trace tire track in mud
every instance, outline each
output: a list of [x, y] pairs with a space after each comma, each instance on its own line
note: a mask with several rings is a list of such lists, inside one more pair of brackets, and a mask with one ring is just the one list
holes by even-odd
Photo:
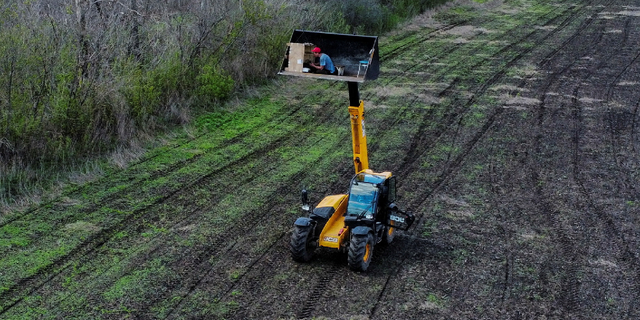
[[[627, 125], [627, 117], [631, 116], [631, 130], [630, 134], [631, 138], [631, 144], [635, 152], [635, 146], [634, 139], [637, 123], [638, 106], [640, 106], [640, 99], [637, 99], [633, 108], [633, 112], [624, 112], [620, 114], [615, 111], [611, 106], [611, 102], [613, 94], [614, 87], [618, 86], [618, 84], [623, 75], [625, 75], [631, 67], [639, 61], [640, 53], [638, 53], [627, 63], [608, 85], [604, 102], [607, 107], [607, 121], [609, 124], [609, 128], [612, 150], [610, 153], [618, 169], [618, 180], [624, 188], [619, 188], [620, 192], [624, 192], [629, 198], [633, 198], [637, 194], [636, 185], [639, 185], [638, 181], [633, 179], [633, 174], [632, 169], [624, 168], [618, 155], [616, 150], [621, 150], [620, 134]], [[630, 28], [631, 19], [627, 18], [623, 32], [624, 31], [625, 45], [630, 36], [629, 32]]]
[[[411, 142], [408, 154], [403, 161], [398, 171], [405, 175], [414, 169], [415, 162], [457, 121], [462, 121], [466, 113], [472, 105], [478, 101], [479, 97], [483, 96], [489, 88], [497, 83], [505, 76], [506, 72], [526, 55], [533, 51], [536, 47], [568, 25], [569, 23], [577, 18], [577, 14], [574, 14], [564, 20], [560, 27], [556, 28], [544, 36], [540, 39], [535, 40], [535, 46], [519, 52], [506, 63], [483, 84], [474, 92], [472, 97], [453, 113], [453, 117], [449, 118], [445, 125], [440, 126], [440, 130], [436, 131], [435, 136], [431, 141], [421, 142], [424, 136], [428, 136], [425, 133], [430, 115], [425, 115], [418, 130]], [[425, 200], [443, 184], [448, 176], [454, 172], [466, 156], [489, 128], [504, 108], [499, 107], [494, 109], [486, 122], [477, 133], [465, 147], [463, 152], [450, 162], [454, 166], [449, 166], [442, 172], [430, 191], [421, 194], [416, 198], [421, 198]], [[535, 30], [522, 37], [523, 38], [513, 42], [502, 48], [491, 57], [493, 59], [499, 58], [500, 54], [507, 52], [539, 31]], [[458, 83], [460, 81], [454, 81], [446, 88], [439, 93], [442, 96], [448, 95]], [[547, 22], [543, 25], [548, 25], [563, 17], [562, 13]], [[478, 68], [485, 61], [480, 61], [470, 69]], [[572, 7], [566, 10], [570, 10], [574, 7]]]
[[[635, 279], [632, 286], [637, 289], [640, 276], [640, 260], [633, 244], [626, 238], [625, 233], [618, 226], [609, 213], [595, 202], [593, 195], [587, 189], [585, 185], [588, 178], [583, 176], [580, 153], [581, 135], [585, 128], [582, 105], [578, 98], [579, 92], [584, 83], [589, 83], [588, 80], [609, 64], [616, 65], [614, 57], [620, 56], [623, 58], [627, 57], [622, 50], [617, 50], [603, 59], [598, 65], [589, 70], [588, 74], [582, 79], [573, 91], [570, 108], [574, 125], [572, 129], [574, 133], [572, 141], [572, 172], [580, 193], [585, 200], [587, 206], [591, 209], [596, 220], [605, 227], [607, 239], [617, 242], [616, 247], [622, 251], [622, 263], [626, 264], [628, 270], [633, 270]], [[611, 77], [611, 81], [604, 81], [607, 83], [605, 104], [609, 113], [611, 110], [610, 104], [613, 88], [617, 84], [622, 75], [627, 72], [628, 68], [638, 60], [640, 54], [636, 54], [615, 76]], [[633, 317], [632, 313], [636, 312], [635, 307], [640, 294], [637, 290], [630, 290], [634, 297], [629, 299], [631, 307], [627, 310], [627, 317]], [[617, 48], [628, 48], [630, 18], [626, 19], [622, 44], [615, 44]], [[616, 152], [612, 151], [610, 154], [617, 167], [620, 176], [615, 180], [622, 181], [626, 180], [619, 163], [616, 158]], [[615, 125], [610, 125], [608, 129], [614, 140], [616, 135]], [[633, 182], [628, 185], [633, 187]]]
[[[399, 166], [400, 170], [405, 174], [413, 169], [413, 165], [417, 159], [429, 149], [457, 120], [461, 122], [465, 114], [474, 103], [476, 103], [479, 97], [485, 94], [488, 89], [499, 81], [505, 74], [507, 70], [513, 66], [524, 56], [532, 51], [543, 42], [556, 34], [566, 27], [577, 18], [580, 12], [576, 12], [568, 17], [563, 16], [565, 11], [573, 10], [574, 6], [570, 6], [569, 8], [544, 23], [543, 26], [548, 26], [553, 24], [559, 20], [565, 18], [560, 25], [549, 32], [540, 39], [536, 39], [533, 47], [520, 52], [503, 66], [473, 94], [472, 98], [466, 102], [460, 107], [452, 112], [447, 120], [434, 134], [430, 135], [425, 134], [429, 123], [428, 119], [434, 115], [432, 110], [423, 116], [420, 127], [412, 139], [407, 156]], [[480, 61], [469, 69], [475, 69], [481, 66], [487, 61], [494, 59], [499, 59], [500, 55], [507, 52], [534, 35], [541, 32], [540, 30], [533, 30], [520, 39], [512, 42], [502, 48], [495, 53], [488, 59]], [[439, 93], [439, 97], [443, 97], [448, 96], [461, 81], [457, 77], [450, 85]], [[429, 141], [422, 141], [427, 136], [435, 136]], [[517, 27], [510, 31], [518, 30]], [[452, 66], [449, 70], [454, 70]]]
[[[543, 58], [541, 60], [540, 66], [543, 66], [547, 64], [552, 61], [553, 57], [554, 57], [562, 50], [566, 48], [568, 44], [574, 41], [578, 36], [582, 34], [582, 31], [586, 30], [596, 19], [598, 14], [604, 10], [605, 6], [603, 6], [600, 10], [586, 18], [581, 25], [572, 35], [563, 41], [561, 45], [557, 47], [548, 54]], [[586, 10], [587, 6], [594, 6], [594, 2], [595, 3], [599, 1], [592, 1], [588, 4], [584, 4], [581, 10]]]
[[[569, 25], [574, 21], [586, 10], [584, 6], [567, 17], [564, 12], [575, 9], [575, 5], [572, 5], [559, 15], [547, 21], [544, 25], [550, 25], [561, 19], [564, 19], [557, 28], [555, 28], [540, 39], [536, 39], [534, 47], [520, 52], [512, 59], [500, 70], [492, 76], [490, 80], [481, 87], [465, 105], [465, 111], [476, 102], [477, 97], [484, 95], [487, 89], [498, 82], [505, 74], [508, 69], [519, 61], [524, 56], [529, 53], [536, 47], [541, 45], [545, 41], [558, 33]], [[417, 199], [423, 199], [418, 206], [429, 198], [459, 168], [466, 157], [471, 151], [477, 143], [487, 132], [504, 109], [500, 107], [494, 109], [492, 113], [482, 127], [465, 146], [462, 151], [440, 175], [432, 185], [430, 190], [415, 197]], [[379, 304], [383, 297], [390, 279], [399, 273], [405, 260], [409, 257], [406, 253], [397, 265], [394, 272], [388, 275], [379, 296], [370, 313], [370, 318], [374, 318]], [[405, 174], [411, 170], [409, 169], [415, 161], [409, 163], [408, 158], [418, 159], [422, 153], [426, 152], [428, 146], [436, 142], [437, 138], [430, 144], [420, 144], [425, 150], [418, 151], [418, 143], [413, 139], [410, 154], [400, 168], [405, 168]], [[522, 39], [513, 42], [499, 50], [494, 56], [495, 57], [502, 53], [507, 52], [521, 42], [535, 34], [537, 31], [532, 31]], [[413, 230], [406, 232], [411, 236], [420, 225], [423, 215], [420, 215]], [[445, 95], [458, 83], [454, 82], [440, 94]], [[455, 121], [450, 121], [438, 136], [442, 135]], [[507, 264], [505, 276], [505, 285], [509, 275], [509, 268]], [[523, 88], [527, 80], [523, 80], [519, 86]], [[420, 129], [415, 137], [421, 137]], [[503, 297], [506, 290], [505, 286], [503, 293]], [[420, 123], [425, 123], [425, 119]], [[420, 128], [424, 130], [424, 125]]]
[[[151, 208], [161, 203], [177, 194], [191, 189], [195, 184], [206, 183], [206, 179], [210, 178], [217, 173], [226, 170], [230, 166], [242, 164], [249, 159], [268, 151], [269, 145], [266, 148], [258, 149], [239, 159], [231, 162], [221, 167], [217, 168], [208, 174], [187, 184], [181, 189], [175, 190], [161, 197], [148, 206], [135, 211], [128, 217], [111, 227], [101, 231], [97, 234], [68, 254], [58, 259], [52, 264], [46, 267], [35, 275], [24, 279], [10, 288], [10, 292], [16, 290], [16, 287], [24, 288], [26, 281], [31, 282], [42, 274], [46, 274], [54, 269], [66, 264], [70, 260], [75, 260], [75, 257], [84, 256], [83, 252], [86, 250], [92, 251], [103, 244], [116, 233], [120, 231], [131, 222], [140, 219]], [[117, 196], [121, 196], [123, 192], [108, 196], [104, 200], [85, 210], [83, 212], [88, 213], [100, 207], [107, 205], [109, 201], [118, 198]], [[175, 170], [179, 169], [179, 164], [189, 165], [190, 161], [176, 163], [176, 166], [171, 166]], [[275, 142], [276, 146], [283, 141], [285, 137], [282, 137]], [[0, 296], [0, 301], [4, 302], [6, 298], [6, 293]], [[7, 310], [3, 308], [0, 312], [0, 315]], [[291, 132], [288, 136], [292, 136], [295, 132]], [[95, 247], [89, 244], [96, 243]], [[163, 171], [158, 171], [159, 176]]]
[[[564, 274], [561, 286], [564, 308], [569, 313], [579, 311], [580, 302], [578, 297], [580, 293], [580, 281], [578, 276], [584, 263], [584, 253], [578, 241], [580, 235], [569, 226], [565, 226], [557, 217], [563, 215], [555, 209], [551, 201], [545, 193], [544, 188], [539, 182], [541, 178], [538, 173], [541, 169], [531, 166], [531, 183], [534, 187], [536, 198], [542, 214], [547, 218], [550, 228], [556, 231], [560, 249], [568, 262], [564, 263]], [[564, 66], [560, 71], [552, 74], [538, 93], [541, 97], [541, 102], [537, 108], [537, 127], [542, 129], [545, 116], [545, 104], [546, 94], [552, 84], [556, 83], [558, 79], [567, 73], [580, 59], [585, 54], [579, 51], [579, 56], [574, 56], [572, 62]], [[541, 65], [545, 65], [551, 62], [551, 57], [555, 56], [564, 48], [581, 36], [592, 23], [597, 13], [593, 13], [568, 40], [564, 41], [560, 47], [553, 50], [551, 54], [543, 59]], [[578, 151], [577, 142], [579, 138], [579, 130], [574, 129], [572, 159], [575, 171], [578, 161], [577, 155]], [[533, 152], [541, 157], [542, 136], [538, 133], [533, 140]], [[577, 81], [578, 85], [573, 89], [573, 104], [577, 103], [577, 93], [581, 84], [590, 78], [590, 74]], [[579, 111], [574, 106], [570, 106], [572, 110], [572, 115], [574, 122], [579, 123]], [[597, 41], [599, 43], [603, 34], [600, 31]], [[505, 282], [505, 292], [508, 286]]]
[[296, 318], [299, 319], [305, 319], [312, 318], [313, 313], [316, 309], [318, 305], [318, 301], [322, 301], [323, 296], [327, 293], [328, 289], [332, 283], [335, 278], [339, 275], [339, 272], [343, 270], [338, 264], [338, 263], [334, 261], [330, 269], [323, 271], [320, 276], [310, 293], [305, 300]]
[[385, 55], [380, 57], [380, 63], [385, 62], [389, 60], [393, 60], [411, 51], [406, 50], [413, 47], [418, 44], [421, 44], [436, 37], [440, 33], [445, 32], [463, 24], [467, 23], [469, 21], [463, 21], [455, 24], [445, 25], [430, 31], [425, 34], [420, 38], [406, 43], [385, 53]]
[[[279, 238], [273, 239], [264, 253], [252, 259], [252, 260], [234, 282], [227, 279], [219, 279], [218, 286], [226, 284], [227, 288], [216, 293], [212, 299], [216, 301], [220, 301], [236, 288], [244, 277], [251, 272], [256, 272], [262, 274], [268, 274], [272, 272], [263, 268], [254, 270], [255, 266], [266, 258], [271, 256], [278, 243], [282, 241], [283, 235], [290, 235], [290, 225], [283, 226], [281, 220], [275, 215], [269, 215], [270, 219], [267, 220], [261, 219], [261, 226], [267, 226], [280, 233]], [[256, 221], [261, 212], [272, 211], [277, 211], [278, 205], [282, 205], [277, 200], [273, 200], [263, 205], [264, 210], [257, 210], [239, 219], [241, 223], [222, 233], [213, 240], [211, 245], [208, 245], [209, 250], [203, 253], [202, 257], [213, 256], [225, 256], [235, 248], [237, 241], [230, 245], [224, 246], [224, 244], [229, 242], [230, 235], [244, 235], [249, 234], [257, 225], [251, 221]], [[195, 283], [191, 284], [187, 294], [183, 295], [179, 302], [166, 318], [168, 319], [173, 317], [174, 313], [179, 311], [183, 302], [187, 300], [195, 290], [203, 285], [205, 278], [210, 282], [212, 272], [217, 269], [216, 263], [212, 263], [209, 267], [205, 267], [206, 271], [201, 278], [197, 278]], [[283, 186], [274, 191], [269, 199], [276, 199], [278, 195], [285, 194], [290, 194], [294, 185], [306, 172], [300, 171], [289, 179], [287, 183], [282, 184]], [[322, 275], [317, 284], [318, 289], [314, 289], [314, 292], [322, 292], [321, 288], [329, 286], [332, 279]], [[336, 262], [328, 272], [335, 275], [340, 269]], [[304, 312], [313, 312], [313, 307], [309, 305]], [[287, 255], [281, 258], [289, 258], [289, 255]], [[217, 248], [226, 248], [222, 251]], [[342, 142], [338, 141], [336, 146]]]
[[[257, 225], [248, 223], [245, 221], [257, 221], [257, 215], [265, 210], [257, 210], [238, 219], [240, 223], [235, 225], [231, 228], [220, 233], [209, 243], [202, 248], [191, 251], [199, 251], [194, 259], [190, 260], [192, 265], [198, 266], [198, 268], [192, 268], [189, 272], [181, 274], [181, 279], [197, 279], [198, 285], [203, 278], [198, 278], [197, 275], [202, 273], [200, 266], [207, 265], [207, 259], [212, 256], [224, 256], [235, 248], [239, 241], [230, 241], [234, 235], [241, 234], [248, 234]], [[204, 212], [211, 208], [216, 206], [217, 202], [221, 200], [220, 197], [215, 195], [215, 189], [210, 190], [214, 197], [206, 207], [199, 207], [199, 206], [165, 229], [175, 230], [178, 225], [190, 220], [200, 212]], [[227, 185], [220, 185], [212, 181], [204, 181], [196, 185], [191, 186], [187, 189], [182, 190], [182, 193], [191, 193], [190, 189], [194, 189], [200, 185], [213, 185], [217, 187], [216, 189], [225, 189], [240, 188], [244, 185], [252, 183], [257, 176], [248, 176], [240, 181], [234, 181]], [[160, 301], [164, 298], [166, 298], [164, 294], [154, 295], [153, 299], [149, 300], [149, 306], [153, 306], [155, 301]], [[297, 181], [301, 172], [291, 177], [287, 186], [292, 185]], [[283, 190], [279, 189], [267, 198], [276, 199]], [[245, 163], [241, 163], [235, 168], [227, 168], [227, 170], [234, 171], [241, 170]], [[273, 242], [268, 250], [280, 240], [285, 232], [282, 231], [280, 237]], [[175, 258], [173, 261], [184, 261], [186, 256]], [[128, 273], [120, 275], [124, 278], [136, 270], [131, 269]], [[152, 253], [161, 249], [158, 246], [152, 248]], [[84, 256], [84, 260], [92, 260], [92, 257]], [[250, 268], [258, 261], [256, 260], [248, 266]], [[108, 272], [111, 268], [102, 271], [103, 274]], [[271, 202], [265, 207], [270, 208], [272, 203]], [[143, 313], [152, 314], [147, 311], [140, 311]], [[321, 138], [317, 142], [321, 141], [325, 138]], [[68, 294], [72, 296], [75, 292]], [[263, 174], [268, 174], [268, 172], [263, 172]], [[257, 259], [262, 259], [263, 255]], [[100, 276], [96, 274], [96, 278]], [[196, 287], [194, 286], [191, 291]]]
[[[550, 228], [558, 233], [559, 245], [563, 256], [569, 258], [563, 259], [570, 261], [566, 269], [562, 282], [562, 288], [564, 295], [568, 299], [573, 299], [578, 292], [578, 286], [576, 276], [578, 269], [576, 265], [578, 260], [578, 255], [574, 250], [575, 244], [573, 240], [562, 227], [561, 222], [556, 218], [560, 213], [554, 209], [551, 200], [545, 195], [543, 186], [539, 183], [540, 179], [539, 171], [542, 166], [534, 160], [535, 165], [529, 165], [530, 185], [534, 186], [534, 195], [540, 209], [540, 213], [546, 217], [549, 224]], [[571, 64], [567, 64], [559, 73], [553, 73], [538, 93], [541, 97], [541, 103], [536, 107], [535, 126], [533, 132], [541, 132], [545, 116], [546, 110], [545, 102], [546, 94], [553, 83], [555, 83], [560, 76], [564, 74], [577, 62], [579, 58], [575, 58]], [[540, 133], [533, 135], [532, 144], [532, 152], [538, 159], [542, 154], [542, 135]], [[511, 277], [511, 269], [507, 267], [505, 270], [505, 280], [502, 297], [503, 301], [509, 288], [509, 282], [506, 280]], [[569, 303], [568, 311], [572, 311], [575, 306], [575, 301]]]
[[[513, 252], [507, 251], [505, 255], [505, 259], [502, 284], [495, 285], [493, 290], [494, 292], [497, 286], [501, 292], [497, 293], [500, 297], [500, 305], [503, 306], [508, 297], [508, 291], [513, 282], [514, 274], [513, 276], [514, 262]], [[544, 110], [543, 107], [545, 94], [551, 85], [555, 80], [551, 81], [547, 81], [543, 89], [538, 91], [534, 96], [542, 96], [541, 105], [539, 105], [539, 109]], [[575, 14], [564, 20], [560, 27], [553, 30], [554, 35], [575, 20], [578, 13]], [[517, 87], [521, 89], [533, 81], [536, 75], [533, 74], [526, 77], [520, 81]], [[574, 60], [574, 62], [565, 67], [561, 72], [552, 74], [552, 79], [555, 79], [566, 72], [578, 60]], [[502, 228], [505, 243], [511, 243], [513, 235], [508, 234], [504, 228]], [[542, 117], [540, 115], [537, 117], [538, 125], [541, 125], [542, 121]], [[536, 184], [536, 189], [542, 190], [540, 186]], [[536, 178], [530, 180], [537, 181], [538, 177], [536, 174]], [[534, 150], [540, 150], [537, 146]], [[546, 39], [551, 37], [550, 34]], [[549, 206], [546, 211], [550, 210]], [[486, 311], [489, 308], [485, 308]], [[493, 192], [496, 193], [495, 189]]]
[[[564, 260], [569, 262], [564, 263], [564, 273], [561, 285], [561, 294], [564, 308], [569, 314], [580, 311], [580, 295], [581, 281], [579, 275], [585, 263], [584, 257], [586, 256], [583, 247], [579, 245], [579, 241], [580, 235], [569, 226], [565, 226], [557, 217], [562, 216], [562, 214], [553, 208], [553, 204], [544, 193], [543, 186], [536, 182], [541, 181], [536, 171], [532, 178], [532, 184], [536, 185], [535, 189], [537, 198], [541, 200], [541, 211], [547, 214], [551, 226], [558, 234], [560, 248], [563, 256], [569, 258]], [[579, 110], [575, 108], [577, 101], [577, 95], [582, 83], [586, 82], [593, 74], [589, 73], [584, 77], [580, 78], [580, 81], [576, 81], [577, 85], [573, 90], [572, 101], [572, 106], [566, 106], [570, 109], [574, 123], [579, 123]], [[574, 128], [574, 133], [571, 139], [573, 147], [572, 154], [572, 162], [574, 166], [574, 178], [579, 184], [577, 175], [575, 171], [578, 160], [578, 141], [580, 136], [579, 131]], [[577, 32], [564, 43], [563, 47], [575, 41], [591, 26], [599, 12], [591, 15]], [[565, 68], [562, 71], [558, 76], [560, 77], [567, 73], [578, 62], [584, 54], [580, 51], [578, 56], [574, 56], [574, 61]], [[599, 33], [591, 54], [595, 53], [597, 46], [601, 41], [603, 36], [602, 31]], [[535, 144], [537, 146], [541, 144], [540, 140], [541, 136], [537, 136]], [[541, 127], [543, 119], [540, 115], [539, 124]], [[536, 147], [537, 154], [541, 154], [539, 147]], [[560, 51], [555, 51], [551, 57], [555, 56]], [[547, 91], [542, 92], [543, 96]]]
[[[225, 280], [230, 283], [222, 283], [227, 286], [210, 299], [213, 301], [220, 301], [224, 297], [229, 295], [234, 289], [237, 283], [245, 277], [248, 272], [252, 270], [255, 265], [266, 257], [283, 238], [288, 232], [281, 231], [276, 239], [272, 241], [264, 252], [250, 262], [242, 273], [238, 275], [235, 281]], [[202, 285], [205, 278], [210, 277], [211, 272], [216, 268], [212, 267], [207, 269], [203, 276], [194, 283], [190, 284], [188, 292], [179, 299], [177, 304], [167, 313], [163, 319], [169, 319], [174, 318], [175, 312], [178, 312], [181, 308], [184, 301], [193, 294], [194, 290]], [[224, 243], [229, 241], [223, 237], [218, 237], [210, 247], [212, 248], [219, 247], [224, 247]], [[223, 255], [231, 251], [232, 251], [236, 243], [235, 241], [232, 245], [228, 245], [224, 251], [216, 252]], [[146, 314], [153, 318], [153, 313], [147, 311]], [[212, 250], [209, 254], [212, 256], [217, 253]], [[222, 285], [219, 282], [218, 286]]]
[[[21, 279], [9, 287], [8, 291], [0, 295], [0, 315], [4, 314], [14, 306], [49, 282], [63, 272], [70, 266], [71, 262], [92, 254], [97, 254], [96, 250], [112, 239], [115, 234], [123, 230], [135, 230], [141, 226], [143, 218], [152, 211], [151, 209], [170, 199], [186, 193], [197, 185], [205, 184], [217, 174], [235, 166], [241, 166], [248, 161], [256, 159], [262, 155], [276, 149], [286, 141], [298, 135], [297, 130], [292, 130], [285, 135], [274, 140], [274, 142], [255, 150], [240, 158], [230, 162], [202, 176], [184, 184], [184, 187], [172, 191], [160, 197], [145, 207], [135, 210], [132, 214], [110, 227], [103, 229], [63, 256], [57, 259], [50, 264], [38, 270], [36, 274]], [[307, 124], [303, 123], [297, 127], [302, 127]]]
[[[85, 256], [92, 254], [96, 254], [97, 249], [113, 239], [115, 234], [125, 229], [132, 230], [140, 225], [143, 217], [150, 212], [152, 208], [157, 206], [185, 191], [189, 190], [196, 184], [202, 183], [217, 173], [221, 172], [221, 169], [217, 169], [204, 176], [189, 183], [184, 187], [164, 195], [149, 205], [135, 211], [124, 219], [120, 221], [113, 226], [102, 230], [63, 256], [57, 259], [50, 264], [38, 270], [35, 275], [21, 279], [12, 285], [7, 292], [0, 295], [0, 315], [2, 315], [22, 300], [25, 296], [29, 296], [62, 272], [69, 266], [71, 261], [78, 260]], [[255, 157], [267, 151], [259, 149], [229, 164], [240, 165], [251, 157]], [[283, 139], [274, 142], [279, 145], [284, 139]]]
[[[124, 193], [138, 190], [145, 183], [151, 180], [168, 175], [175, 172], [181, 168], [189, 165], [197, 161], [203, 154], [198, 154], [193, 157], [172, 163], [167, 167], [152, 172], [150, 176], [146, 177], [139, 174], [135, 175], [131, 175], [129, 171], [134, 168], [158, 157], [166, 153], [183, 147], [209, 135], [215, 134], [215, 132], [205, 132], [182, 144], [177, 145], [163, 153], [159, 153], [141, 160], [133, 164], [120, 174], [126, 174], [123, 180], [118, 180], [114, 178], [109, 179], [115, 184], [124, 181], [130, 184], [126, 188], [113, 193], [106, 196], [82, 211], [86, 213], [94, 211], [98, 208], [105, 206], [112, 202]], [[36, 214], [41, 210], [47, 206], [62, 202], [62, 198], [71, 196], [75, 194], [79, 195], [90, 190], [93, 186], [103, 182], [99, 179], [74, 188], [68, 192], [52, 200], [42, 204], [21, 214], [16, 215], [0, 223], [0, 229], [14, 222]], [[222, 142], [219, 148], [224, 149], [241, 141], [243, 136], [244, 138], [252, 129], [248, 129], [233, 137]], [[302, 105], [300, 105], [292, 110], [282, 108], [284, 119], [292, 118], [296, 113], [302, 109]], [[66, 220], [60, 220], [58, 224], [66, 223]], [[276, 118], [281, 115], [277, 115], [273, 117]]]
[[[408, 149], [409, 154], [399, 166], [401, 168], [407, 167], [408, 159], [416, 159], [425, 152], [438, 140], [440, 136], [458, 120], [459, 123], [464, 118], [464, 114], [475, 101], [467, 102], [463, 107], [449, 113], [444, 124], [439, 126], [435, 133], [428, 136], [436, 136], [429, 142], [420, 143], [415, 140], [427, 136], [425, 133], [435, 110], [431, 109], [423, 116], [421, 124]], [[564, 17], [564, 13], [574, 9], [577, 5], [572, 5], [561, 12], [547, 12], [547, 15], [556, 15], [543, 23], [542, 27], [549, 26], [564, 18], [560, 25], [549, 32], [541, 39], [535, 41], [537, 45], [566, 27], [569, 23], [575, 20], [579, 12], [574, 13], [568, 17]], [[388, 78], [385, 85], [392, 83], [401, 75], [415, 69], [421, 69], [442, 57], [446, 57], [461, 47], [454, 44], [420, 64], [415, 64], [398, 74]], [[414, 51], [405, 50], [404, 54], [422, 50], [415, 44], [421, 44], [432, 39], [437, 35], [469, 22], [469, 19], [459, 23], [445, 26], [429, 32], [425, 38], [405, 44], [403, 48], [414, 47]], [[535, 29], [522, 37], [519, 41], [515, 41], [503, 47], [492, 55], [487, 61], [497, 58], [502, 54], [507, 52], [520, 43], [536, 34], [542, 32]], [[438, 98], [442, 98], [451, 96], [456, 86], [460, 84], [461, 79], [457, 77], [437, 94]], [[441, 81], [442, 77], [464, 63], [460, 62], [455, 65], [449, 65], [439, 78], [435, 82]], [[485, 83], [480, 91], [482, 95], [498, 79], [491, 79], [490, 83]], [[404, 108], [399, 115], [394, 116], [393, 126], [399, 122], [408, 109]], [[503, 69], [499, 76], [503, 76], [505, 71], [516, 62], [512, 60]], [[466, 40], [473, 40], [482, 34], [478, 32]], [[492, 18], [483, 21], [484, 24], [490, 23], [498, 19]], [[419, 100], [417, 95], [408, 105], [413, 105]], [[481, 66], [485, 61], [481, 61], [475, 64], [471, 69]], [[382, 98], [373, 102], [379, 104], [387, 99]], [[517, 33], [519, 28], [515, 27], [508, 31]], [[384, 136], [387, 131], [381, 129], [379, 134]], [[416, 146], [423, 145], [422, 151]], [[369, 150], [375, 152], [375, 146]], [[507, 37], [502, 35], [497, 38]], [[402, 54], [396, 54], [393, 58]], [[526, 52], [532, 51], [533, 47]]]
[[[628, 265], [628, 269], [634, 270], [636, 279], [635, 284], [637, 288], [637, 279], [640, 278], [640, 262], [636, 253], [632, 248], [633, 244], [629, 243], [625, 236], [610, 215], [601, 206], [597, 205], [592, 196], [587, 189], [585, 185], [585, 179], [582, 174], [580, 156], [581, 133], [584, 129], [581, 104], [578, 99], [580, 85], [574, 89], [571, 103], [572, 115], [574, 123], [573, 153], [574, 155], [572, 163], [574, 179], [579, 187], [580, 192], [588, 205], [592, 209], [595, 216], [608, 231], [608, 238], [620, 243], [616, 246], [622, 249], [624, 258], [623, 262]], [[616, 85], [618, 79], [625, 73], [629, 66], [637, 60], [640, 55], [638, 53], [629, 64], [625, 65], [619, 73], [614, 76], [612, 81], [607, 81], [607, 98], [604, 102], [608, 105], [610, 100], [612, 88]], [[611, 60], [621, 52], [617, 51], [607, 57], [586, 76], [581, 83], [582, 84], [611, 61]], [[625, 48], [628, 40], [629, 19], [627, 18], [622, 44], [615, 46]], [[636, 290], [634, 290], [635, 298], [631, 299], [632, 305], [635, 305], [640, 293]], [[615, 130], [614, 126], [608, 126], [613, 136], [615, 136]], [[613, 162], [619, 165], [614, 152], [612, 152]], [[624, 180], [624, 177], [617, 177], [619, 179]], [[628, 311], [631, 312], [632, 308]]]

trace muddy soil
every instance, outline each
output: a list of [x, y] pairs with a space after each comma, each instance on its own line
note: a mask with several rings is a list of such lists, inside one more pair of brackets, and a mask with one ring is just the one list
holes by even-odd
[[[206, 150], [148, 171], [133, 166], [126, 171], [68, 192], [56, 201], [2, 219], [3, 239], [9, 239], [9, 227], [46, 220], [45, 215], [76, 210], [57, 219], [53, 227], [29, 233], [34, 245], [51, 230], [73, 230], [87, 233], [76, 244], [31, 273], [2, 283], [0, 318], [30, 318], [304, 319], [640, 319], [640, 196], [637, 188], [640, 171], [639, 115], [640, 99], [640, 1], [520, 1], [462, 3], [437, 15], [429, 12], [401, 30], [381, 38], [381, 79], [360, 86], [367, 113], [370, 160], [373, 170], [392, 171], [399, 181], [400, 207], [411, 209], [418, 217], [415, 227], [397, 234], [393, 244], [376, 246], [371, 267], [366, 273], [350, 272], [343, 254], [321, 249], [310, 263], [297, 263], [290, 259], [288, 244], [292, 223], [298, 215], [300, 185], [312, 183], [312, 199], [318, 202], [323, 195], [344, 192], [352, 173], [348, 127], [346, 85], [333, 83], [301, 92], [286, 89], [302, 82], [293, 79], [277, 90], [292, 102], [268, 117], [264, 131], [278, 134], [257, 137], [260, 145], [249, 150], [225, 149], [244, 141], [245, 137], [190, 137], [221, 141], [216, 150]], [[6, 256], [38, 255], [45, 249], [14, 244], [0, 252]], [[81, 224], [106, 206], [131, 213]], [[80, 203], [81, 194], [93, 189], [114, 190], [94, 203]], [[336, 136], [306, 135], [310, 128], [336, 129]], [[321, 153], [316, 157], [299, 161], [297, 156], [317, 145]], [[329, 90], [337, 95], [308, 103], [309, 98]], [[274, 151], [287, 147], [296, 155], [288, 157]], [[143, 160], [151, 162], [168, 150], [160, 150]], [[142, 188], [148, 181], [163, 179], [156, 187]], [[190, 142], [178, 141], [168, 146], [178, 149]], [[251, 201], [230, 201], [236, 193]], [[131, 208], [134, 199], [150, 199]], [[207, 160], [218, 151], [222, 160]], [[203, 172], [189, 172], [197, 164]], [[329, 164], [322, 159], [343, 159]], [[228, 161], [225, 156], [242, 154]]]

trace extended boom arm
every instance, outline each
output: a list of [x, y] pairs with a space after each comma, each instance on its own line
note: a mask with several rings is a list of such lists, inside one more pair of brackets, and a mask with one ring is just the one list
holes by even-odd
[[350, 102], [349, 111], [350, 115], [352, 136], [353, 158], [356, 175], [364, 170], [369, 169], [368, 160], [367, 145], [365, 129], [364, 112], [364, 102], [360, 100], [357, 82], [348, 82]]

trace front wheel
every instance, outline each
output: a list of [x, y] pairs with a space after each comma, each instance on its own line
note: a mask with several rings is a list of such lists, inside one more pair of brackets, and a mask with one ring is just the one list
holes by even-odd
[[348, 255], [348, 264], [351, 269], [357, 271], [366, 271], [370, 264], [373, 253], [374, 243], [373, 235], [370, 233], [365, 236], [354, 236], [351, 238], [349, 250]]
[[290, 250], [293, 260], [300, 262], [306, 262], [310, 261], [313, 256], [316, 247], [311, 238], [311, 233], [312, 227], [310, 226], [305, 227], [301, 226], [295, 226], [293, 232], [291, 236], [290, 245]]

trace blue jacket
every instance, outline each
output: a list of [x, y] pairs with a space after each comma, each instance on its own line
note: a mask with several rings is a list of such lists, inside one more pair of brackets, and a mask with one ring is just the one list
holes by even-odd
[[329, 72], [333, 73], [335, 72], [335, 68], [333, 63], [329, 56], [328, 55], [323, 53], [320, 57], [320, 61], [319, 62], [320, 66], [324, 66], [324, 69], [329, 71]]

